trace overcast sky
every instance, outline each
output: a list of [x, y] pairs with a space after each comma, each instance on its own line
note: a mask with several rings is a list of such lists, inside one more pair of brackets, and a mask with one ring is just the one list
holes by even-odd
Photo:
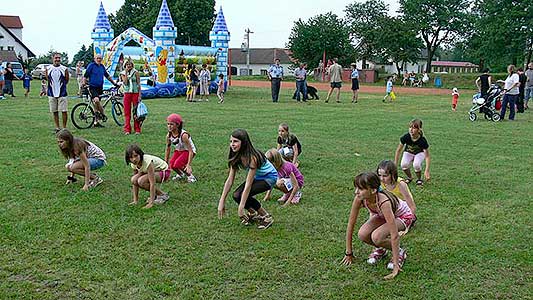
[[[87, 45], [91, 44], [90, 33], [93, 27], [99, 6], [100, 0], [0, 0], [0, 15], [19, 15], [23, 25], [23, 41], [36, 55], [45, 54], [51, 49], [69, 53], [69, 60], [78, 51], [83, 44]], [[240, 47], [244, 37], [244, 30], [249, 27], [253, 32], [250, 39], [250, 46], [254, 48], [279, 47], [284, 47], [287, 41], [294, 22], [300, 18], [304, 20], [321, 13], [325, 13], [331, 11], [339, 16], [344, 17], [343, 9], [352, 1], [346, 0], [216, 0], [216, 10], [222, 6], [226, 20], [231, 36], [230, 47]], [[108, 14], [116, 12], [125, 0], [103, 0], [104, 8]], [[398, 9], [398, 0], [385, 0], [389, 5], [392, 12]], [[151, 32], [145, 34], [152, 36]]]

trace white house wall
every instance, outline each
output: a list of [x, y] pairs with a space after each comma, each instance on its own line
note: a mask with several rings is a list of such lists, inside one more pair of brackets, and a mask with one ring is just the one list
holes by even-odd
[[8, 50], [8, 47], [12, 46], [17, 56], [20, 54], [24, 60], [28, 60], [28, 54], [25, 48], [15, 40], [13, 36], [2, 27], [0, 27], [0, 35], [4, 37], [0, 39], [0, 46], [2, 50]]
[[[252, 75], [261, 75], [261, 70], [266, 70], [267, 72], [271, 65], [272, 64], [250, 64], [250, 68], [252, 71]], [[284, 75], [287, 76], [289, 75], [292, 76], [294, 75], [294, 70], [290, 70], [289, 68], [290, 64], [281, 64], [281, 66], [283, 66], [284, 71]], [[236, 68], [237, 68], [237, 73], [236, 77], [240, 75], [240, 69], [246, 69], [246, 64], [232, 64], [231, 67]], [[234, 76], [236, 75], [231, 75]]]

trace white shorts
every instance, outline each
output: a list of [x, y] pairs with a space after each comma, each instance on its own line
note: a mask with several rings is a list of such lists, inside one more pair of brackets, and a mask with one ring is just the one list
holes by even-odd
[[68, 110], [68, 102], [67, 97], [48, 97], [49, 101], [49, 106], [51, 114], [52, 113], [60, 111], [63, 112], [67, 112]]

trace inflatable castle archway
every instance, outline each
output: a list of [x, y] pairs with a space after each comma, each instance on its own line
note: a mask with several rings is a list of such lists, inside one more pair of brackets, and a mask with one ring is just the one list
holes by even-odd
[[[115, 37], [102, 3], [101, 1], [94, 27], [91, 34], [94, 48], [94, 54], [100, 54], [103, 58], [102, 62], [110, 75], [116, 77], [121, 69], [122, 63], [125, 58], [132, 59], [136, 68], [152, 75], [156, 85], [148, 85], [150, 78], [146, 77], [141, 80], [143, 98], [166, 97], [174, 97], [180, 95], [185, 95], [187, 89], [183, 73], [189, 63], [199, 66], [203, 64], [208, 65], [212, 73], [210, 90], [215, 91], [217, 78], [219, 74], [227, 75], [227, 61], [230, 36], [221, 6], [217, 14], [214, 25], [209, 34], [209, 38], [211, 42], [211, 47], [176, 45], [177, 29], [174, 25], [166, 0], [163, 0], [156, 23], [153, 29], [153, 39], [147, 36], [135, 28], [131, 27]], [[125, 46], [129, 41], [134, 41], [139, 47]], [[149, 70], [143, 70], [147, 66]]]

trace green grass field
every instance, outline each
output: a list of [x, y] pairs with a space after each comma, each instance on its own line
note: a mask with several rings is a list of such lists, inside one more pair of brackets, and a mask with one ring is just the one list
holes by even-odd
[[[150, 112], [141, 135], [124, 136], [120, 128], [108, 120], [106, 128], [72, 132], [99, 145], [108, 155], [108, 165], [98, 172], [105, 182], [93, 190], [83, 192], [79, 183], [65, 187], [64, 158], [59, 154], [46, 99], [38, 99], [38, 81], [34, 81], [32, 95], [27, 100], [23, 97], [20, 82], [15, 82], [18, 98], [0, 101], [1, 138], [0, 167], [0, 299], [400, 299], [531, 299], [532, 280], [531, 239], [533, 142], [532, 113], [518, 114], [514, 122], [469, 121], [470, 95], [462, 93], [457, 113], [450, 110], [451, 97], [431, 97], [399, 95], [396, 103], [382, 104], [380, 95], [362, 94], [357, 105], [350, 104], [350, 94], [344, 92], [341, 104], [316, 102], [306, 105], [289, 101], [292, 91], [282, 90], [281, 103], [271, 104], [268, 89], [233, 88], [226, 94], [226, 103], [218, 105], [212, 95], [210, 103], [187, 103], [182, 99], [146, 99]], [[421, 188], [411, 187], [418, 209], [418, 224], [401, 242], [408, 250], [408, 257], [401, 274], [394, 281], [384, 281], [386, 261], [370, 267], [365, 261], [372, 248], [354, 238], [355, 263], [350, 267], [340, 266], [344, 251], [345, 230], [354, 191], [352, 180], [358, 172], [374, 169], [382, 159], [392, 159], [400, 136], [407, 131], [409, 121], [416, 117], [422, 119], [432, 155], [432, 180]], [[275, 200], [263, 204], [276, 220], [271, 228], [263, 231], [240, 225], [236, 205], [231, 198], [227, 199], [227, 217], [217, 220], [217, 204], [226, 176], [229, 135], [234, 128], [247, 128], [255, 146], [263, 151], [275, 146], [279, 122], [287, 122], [303, 144], [302, 170], [306, 183], [300, 205], [282, 209]], [[161, 187], [172, 196], [168, 203], [149, 210], [129, 206], [131, 169], [124, 163], [124, 149], [131, 143], [138, 143], [146, 153], [164, 157], [166, 125], [165, 117], [172, 112], [181, 113], [199, 151], [192, 167], [198, 183], [169, 182]], [[240, 171], [234, 188], [245, 179]], [[362, 212], [358, 224], [367, 220], [367, 212]], [[146, 199], [148, 192], [142, 192], [140, 199]], [[70, 108], [79, 101], [72, 98]], [[281, 194], [274, 191], [274, 200]]]

